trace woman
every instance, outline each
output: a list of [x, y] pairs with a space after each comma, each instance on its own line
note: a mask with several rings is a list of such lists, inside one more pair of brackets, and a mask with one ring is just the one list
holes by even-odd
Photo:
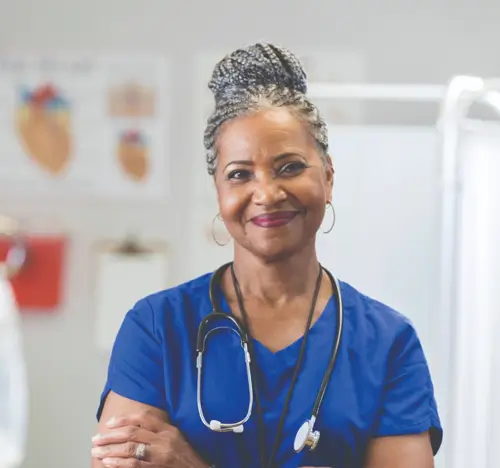
[[[257, 44], [234, 52], [216, 65], [209, 87], [215, 96], [215, 108], [205, 131], [208, 173], [214, 177], [221, 218], [234, 241], [234, 261], [215, 284], [215, 298], [223, 311], [248, 327], [254, 384], [255, 406], [243, 432], [216, 432], [202, 423], [197, 406], [196, 338], [199, 325], [212, 309], [209, 297], [210, 274], [140, 300], [127, 315], [117, 336], [98, 415], [100, 434], [93, 439], [93, 467], [291, 467], [306, 466], [390, 468], [430, 468], [443, 438], [431, 379], [421, 343], [407, 318], [340, 281], [340, 291], [343, 304], [343, 328], [337, 359], [315, 426], [321, 435], [316, 449], [294, 452], [294, 435], [311, 414], [328, 363], [339, 325], [335, 283], [318, 263], [314, 241], [331, 201], [334, 171], [328, 152], [327, 129], [315, 106], [307, 99], [306, 75], [294, 54], [272, 44]], [[206, 421], [239, 422], [246, 414], [250, 394], [238, 335], [224, 330], [208, 337], [204, 356], [201, 401]]]

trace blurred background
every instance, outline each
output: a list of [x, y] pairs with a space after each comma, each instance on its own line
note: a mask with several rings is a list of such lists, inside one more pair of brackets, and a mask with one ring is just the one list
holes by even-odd
[[[318, 236], [320, 258], [338, 277], [408, 315], [416, 325], [431, 365], [446, 436], [436, 466], [487, 468], [500, 466], [495, 443], [500, 442], [500, 431], [493, 423], [500, 407], [493, 397], [499, 385], [492, 379], [498, 359], [494, 350], [495, 313], [500, 307], [494, 293], [495, 278], [500, 279], [498, 246], [500, 195], [495, 183], [499, 167], [500, 132], [493, 107], [475, 102], [460, 124], [460, 139], [454, 139], [453, 117], [441, 119], [446, 87], [455, 75], [499, 78], [500, 4], [493, 0], [425, 0], [410, 2], [387, 0], [245, 2], [173, 0], [85, 0], [0, 0], [0, 214], [16, 220], [32, 261], [11, 280], [19, 304], [22, 347], [28, 384], [29, 420], [24, 468], [90, 467], [90, 442], [96, 428], [95, 414], [106, 375], [110, 346], [120, 320], [141, 294], [174, 285], [214, 269], [231, 256], [231, 243], [221, 248], [212, 239], [213, 218], [218, 213], [211, 181], [206, 171], [202, 141], [204, 120], [212, 104], [206, 86], [215, 62], [234, 49], [261, 40], [279, 43], [299, 54], [308, 72], [314, 99], [329, 122], [331, 151], [337, 171], [333, 202], [337, 219], [332, 234]], [[464, 161], [460, 184], [446, 178], [445, 158], [455, 153]], [[30, 126], [26, 118], [42, 105], [53, 119]], [[460, 193], [460, 217], [454, 217], [454, 196]], [[4, 235], [0, 251], [5, 256], [12, 242]], [[44, 132], [57, 122], [51, 142]], [[216, 236], [225, 236], [222, 227], [215, 223]]]

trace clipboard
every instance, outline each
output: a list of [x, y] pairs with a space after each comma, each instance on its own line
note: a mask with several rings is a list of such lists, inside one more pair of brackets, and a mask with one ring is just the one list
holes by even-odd
[[96, 246], [94, 293], [95, 314], [95, 342], [98, 349], [109, 353], [112, 349], [117, 334], [127, 312], [141, 299], [150, 294], [163, 290], [167, 287], [168, 275], [168, 260], [166, 243], [158, 242], [139, 243], [135, 238], [129, 237], [120, 243], [102, 242]]

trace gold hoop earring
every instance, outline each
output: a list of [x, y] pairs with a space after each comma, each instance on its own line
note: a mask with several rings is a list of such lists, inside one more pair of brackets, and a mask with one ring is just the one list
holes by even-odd
[[221, 218], [219, 213], [213, 218], [212, 223], [212, 227], [211, 231], [212, 237], [215, 243], [220, 246], [222, 247], [226, 246], [229, 242], [229, 238], [225, 243], [220, 243], [217, 239], [215, 233], [215, 224], [216, 220], [218, 220], [222, 221], [222, 218]]
[[331, 225], [328, 230], [322, 232], [325, 234], [326, 234], [330, 233], [333, 229], [335, 225], [336, 219], [336, 214], [333, 206], [331, 202], [329, 200], [326, 205], [325, 212], [326, 214], [326, 212], [330, 206], [332, 213], [333, 217]]

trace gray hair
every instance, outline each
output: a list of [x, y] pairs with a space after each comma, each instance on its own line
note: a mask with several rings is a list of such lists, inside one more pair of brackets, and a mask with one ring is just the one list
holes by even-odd
[[208, 85], [215, 98], [215, 108], [208, 120], [204, 135], [204, 143], [206, 154], [207, 169], [210, 176], [215, 173], [217, 162], [216, 140], [219, 129], [227, 121], [266, 107], [286, 107], [298, 118], [307, 124], [311, 134], [321, 150], [322, 156], [326, 162], [328, 147], [328, 136], [326, 123], [321, 117], [317, 108], [307, 97], [307, 76], [300, 62], [295, 55], [286, 49], [275, 45], [264, 43], [257, 43], [246, 48], [237, 50], [226, 56], [216, 65]]

